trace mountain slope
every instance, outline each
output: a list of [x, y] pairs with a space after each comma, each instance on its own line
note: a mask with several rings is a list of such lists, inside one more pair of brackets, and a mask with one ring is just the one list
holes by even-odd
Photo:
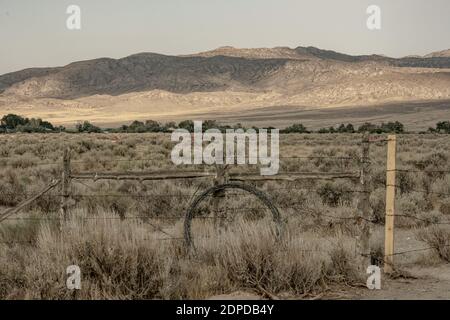
[[[197, 91], [216, 91], [246, 87], [251, 87], [253, 83], [268, 76], [282, 67], [288, 60], [280, 59], [249, 60], [242, 58], [216, 56], [208, 58], [194, 57], [181, 57], [167, 56], [149, 53], [143, 53], [116, 60], [104, 58], [73, 63], [43, 75], [32, 76], [27, 79], [20, 78], [3, 89], [8, 93], [34, 97], [70, 98], [96, 94], [105, 94], [116, 95], [136, 91], [144, 91], [157, 89], [180, 93], [185, 93]], [[0, 77], [2, 83], [4, 77]]]
[[[349, 76], [362, 73], [357, 70], [364, 69], [369, 75], [381, 68], [386, 72], [393, 72], [393, 67], [436, 68], [450, 68], [450, 57], [446, 57], [445, 53], [433, 54], [428, 58], [409, 57], [400, 59], [395, 59], [378, 55], [352, 56], [329, 50], [324, 50], [313, 47], [299, 47], [292, 49], [286, 47], [250, 49], [238, 49], [231, 47], [224, 47], [214, 50], [188, 56], [171, 56], [149, 53], [136, 54], [120, 59], [105, 58], [76, 62], [63, 67], [27, 69], [0, 76], [0, 90], [12, 94], [34, 97], [73, 98], [95, 94], [119, 95], [124, 93], [145, 91], [157, 89], [180, 93], [232, 90], [255, 91], [268, 88], [260, 86], [260, 82], [268, 82], [275, 77], [283, 79], [296, 77], [299, 84], [305, 84], [305, 79], [318, 79], [318, 75], [332, 70], [340, 75], [351, 70]], [[301, 89], [304, 85], [299, 85], [294, 89]], [[337, 77], [330, 76], [330, 81]], [[280, 84], [276, 89], [285, 85]], [[300, 70], [304, 72], [295, 73]]]
[[49, 75], [58, 72], [59, 68], [31, 68], [25, 69], [20, 71], [8, 73], [0, 76], [0, 92], [9, 87], [15, 84], [35, 77], [39, 77]]
[[18, 110], [30, 114], [39, 109], [48, 117], [65, 110], [73, 119], [79, 114], [81, 119], [101, 111], [103, 119], [109, 118], [108, 111], [113, 112], [112, 117], [118, 115], [138, 118], [141, 113], [152, 116], [176, 114], [190, 114], [222, 109], [234, 112], [274, 106], [288, 106], [300, 108], [325, 108], [419, 101], [443, 101], [450, 98], [450, 58], [442, 54], [425, 57], [407, 57], [398, 59], [377, 55], [352, 56], [329, 50], [324, 50], [313, 47], [240, 49], [229, 47], [222, 47], [215, 50], [184, 56], [170, 56], [152, 53], [141, 53], [118, 59], [104, 58], [75, 62], [63, 67], [28, 69], [0, 76], [0, 110], [7, 112]]
[[425, 58], [443, 57], [450, 57], [450, 49], [446, 50], [444, 50], [436, 52], [431, 53], [425, 56]]
[[244, 58], [251, 59], [287, 59], [302, 60], [306, 60], [315, 59], [314, 55], [306, 52], [304, 53], [298, 52], [294, 49], [286, 47], [264, 48], [236, 48], [229, 46], [225, 46], [209, 51], [201, 52], [196, 54], [188, 55], [183, 55], [186, 57], [205, 57], [224, 56]]

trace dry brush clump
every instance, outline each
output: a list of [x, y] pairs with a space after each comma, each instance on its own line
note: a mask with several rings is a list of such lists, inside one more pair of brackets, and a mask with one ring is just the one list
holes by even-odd
[[[0, 263], [6, 267], [0, 270], [1, 298], [60, 299], [156, 299], [205, 298], [214, 294], [227, 293], [241, 289], [274, 294], [287, 293], [293, 296], [318, 293], [330, 286], [354, 283], [359, 280], [355, 264], [355, 256], [351, 249], [339, 244], [336, 248], [321, 244], [321, 240], [313, 235], [285, 234], [281, 239], [276, 237], [270, 224], [237, 224], [235, 229], [217, 232], [215, 241], [198, 242], [196, 252], [185, 250], [184, 243], [177, 240], [163, 240], [144, 222], [139, 220], [123, 221], [109, 218], [114, 217], [110, 212], [100, 211], [95, 214], [78, 210], [72, 213], [72, 219], [63, 225], [62, 233], [53, 221], [42, 221], [33, 227], [31, 242], [26, 245], [2, 244]], [[78, 265], [82, 272], [82, 288], [75, 297], [66, 287], [65, 267], [73, 264]], [[171, 232], [180, 231], [181, 223], [163, 227]], [[2, 237], [12, 237], [2, 233]]]
[[2, 298], [73, 299], [71, 291], [66, 288], [65, 267], [74, 264], [82, 269], [82, 288], [77, 298], [100, 299], [145, 299], [160, 298], [159, 291], [170, 270], [173, 257], [169, 243], [165, 244], [152, 239], [152, 233], [140, 221], [117, 222], [110, 213], [99, 212], [96, 218], [84, 211], [77, 211], [72, 219], [63, 225], [62, 232], [50, 222], [42, 221], [34, 243], [29, 246], [6, 245], [2, 249], [2, 265], [11, 260], [9, 270], [0, 270], [4, 291]]
[[439, 207], [439, 212], [445, 216], [450, 216], [450, 200], [445, 200], [443, 201], [442, 201]]
[[426, 243], [433, 249], [433, 253], [441, 259], [446, 262], [450, 262], [450, 232], [448, 228], [444, 228], [440, 226], [432, 226], [425, 229], [419, 230], [417, 233], [417, 238], [422, 241]]

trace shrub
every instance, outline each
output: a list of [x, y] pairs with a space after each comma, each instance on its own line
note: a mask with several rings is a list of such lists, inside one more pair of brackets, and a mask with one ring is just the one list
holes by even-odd
[[80, 123], [76, 125], [76, 130], [79, 132], [95, 133], [99, 133], [103, 131], [98, 127], [96, 126], [87, 121], [82, 122], [84, 123]]
[[352, 198], [351, 194], [345, 185], [341, 184], [337, 182], [332, 182], [334, 183], [329, 182], [319, 187], [317, 192], [321, 198], [323, 203], [333, 207], [340, 205], [350, 205]]
[[28, 119], [14, 114], [10, 114], [3, 116], [0, 123], [8, 129], [15, 129], [17, 126], [22, 125], [26, 125], [29, 121]]
[[381, 134], [382, 133], [395, 133], [399, 134], [404, 132], [404, 125], [401, 123], [397, 121], [393, 122], [383, 123], [380, 125], [378, 125], [370, 123], [365, 123], [358, 128], [358, 132], [362, 133], [364, 132]]
[[24, 132], [28, 133], [37, 132], [44, 132], [59, 131], [63, 130], [63, 127], [59, 127], [56, 129], [51, 123], [47, 121], [43, 121], [42, 119], [38, 118], [32, 118], [30, 119], [22, 117], [18, 115], [13, 114], [9, 114], [2, 117], [1, 122], [1, 127], [3, 128], [2, 132], [6, 132], [9, 130], [15, 132]]
[[183, 120], [185, 121], [181, 121], [178, 125], [178, 128], [185, 129], [189, 131], [189, 132], [193, 132], [194, 130], [194, 125], [193, 121], [189, 120]]
[[317, 133], [355, 133], [355, 130], [353, 125], [351, 124], [346, 124], [348, 125], [342, 124], [336, 128], [332, 127], [326, 128], [322, 128], [317, 131]]
[[370, 194], [369, 202], [373, 212], [373, 218], [375, 223], [384, 223], [385, 219], [386, 206], [385, 197], [386, 197], [385, 190], [384, 188], [379, 188], [375, 190]]
[[433, 248], [434, 252], [439, 256], [439, 258], [447, 262], [450, 262], [450, 232], [444, 228], [436, 226], [433, 226], [428, 228], [420, 230], [417, 234], [417, 238], [422, 241], [426, 242], [429, 246]]
[[306, 127], [302, 124], [293, 124], [293, 125], [288, 127], [283, 130], [282, 129], [282, 133], [309, 133], [309, 132]]
[[436, 126], [437, 131], [441, 133], [441, 132], [449, 134], [450, 132], [450, 121], [445, 121], [443, 122], [438, 122]]
[[450, 201], [446, 201], [448, 202], [444, 202], [440, 204], [440, 208], [439, 209], [442, 214], [446, 215], [450, 215]]

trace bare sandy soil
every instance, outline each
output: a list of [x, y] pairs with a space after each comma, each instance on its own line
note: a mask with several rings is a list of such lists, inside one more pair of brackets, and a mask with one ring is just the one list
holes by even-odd
[[[446, 300], [450, 299], [450, 264], [444, 264], [439, 266], [427, 267], [410, 267], [402, 270], [408, 272], [408, 277], [393, 279], [386, 276], [382, 275], [382, 286], [380, 290], [370, 290], [366, 288], [354, 288], [330, 292], [322, 296], [316, 296], [306, 297], [303, 299], [329, 299], [380, 300]], [[208, 298], [214, 300], [256, 300], [269, 298], [256, 293], [240, 291], [227, 294], [219, 295]], [[279, 297], [287, 299], [299, 299], [295, 297]]]
[[409, 300], [450, 299], [450, 264], [429, 267], [411, 267], [403, 269], [410, 274], [411, 277], [395, 279], [382, 279], [382, 286], [381, 290], [370, 290], [366, 289], [350, 290], [344, 298], [349, 299], [378, 299]]
[[[284, 296], [275, 297], [282, 299], [324, 299], [387, 300], [428, 300], [432, 299], [445, 300], [450, 299], [450, 265], [441, 261], [434, 260], [429, 251], [418, 251], [399, 256], [395, 258], [395, 262], [398, 267], [398, 273], [393, 276], [382, 274], [380, 290], [370, 290], [362, 284], [358, 287], [341, 287], [331, 288], [328, 292], [318, 295], [309, 295], [304, 297]], [[396, 251], [401, 252], [417, 248], [425, 248], [428, 246], [424, 242], [417, 240], [412, 230], [398, 230], [396, 234]], [[265, 299], [272, 298], [262, 292], [251, 292], [240, 291], [211, 297], [209, 299], [242, 300]], [[383, 232], [383, 228], [379, 226], [373, 233], [375, 238], [380, 237]]]

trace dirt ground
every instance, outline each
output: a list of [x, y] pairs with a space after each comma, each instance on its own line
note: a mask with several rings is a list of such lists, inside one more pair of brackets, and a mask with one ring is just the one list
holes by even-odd
[[[303, 297], [281, 296], [276, 298], [285, 299], [321, 299], [364, 300], [443, 300], [450, 299], [450, 264], [434, 259], [430, 251], [418, 251], [395, 257], [395, 262], [399, 269], [399, 276], [395, 277], [391, 277], [381, 274], [381, 290], [369, 290], [363, 284], [359, 287], [353, 288], [335, 288], [331, 289], [323, 295], [317, 296], [312, 295]], [[425, 243], [416, 239], [414, 230], [400, 230], [396, 231], [396, 252], [402, 252], [417, 248], [424, 248], [428, 246]], [[242, 300], [266, 299], [270, 297], [261, 293], [239, 291], [233, 293], [215, 296], [209, 299]], [[379, 227], [373, 230], [373, 240], [382, 237], [383, 227]]]
[[[437, 266], [429, 267], [417, 267], [405, 268], [402, 270], [407, 272], [409, 277], [403, 278], [391, 279], [386, 276], [382, 275], [381, 290], [370, 290], [363, 287], [346, 289], [343, 291], [332, 291], [322, 296], [318, 296], [304, 297], [304, 299], [326, 299], [359, 300], [446, 300], [450, 299], [450, 263]], [[250, 300], [267, 299], [268, 297], [249, 292], [238, 291], [238, 292], [210, 297], [211, 300]], [[279, 297], [282, 299], [299, 299], [294, 297]]]
[[450, 299], [450, 264], [431, 267], [418, 267], [404, 268], [413, 278], [387, 279], [382, 275], [381, 290], [370, 290], [362, 288], [348, 292], [344, 299], [360, 299], [365, 300], [378, 299], [401, 300], [411, 300]]

